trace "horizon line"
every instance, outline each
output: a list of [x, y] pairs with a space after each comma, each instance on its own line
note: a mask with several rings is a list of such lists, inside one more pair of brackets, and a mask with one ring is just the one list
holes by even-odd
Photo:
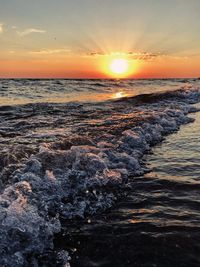
[[134, 78], [135, 77], [129, 78], [117, 78], [115, 77], [111, 78], [106, 77], [102, 78], [92, 78], [78, 77], [74, 78], [66, 77], [0, 77], [0, 80], [7, 79], [7, 80], [9, 79], [11, 80], [18, 79], [37, 80], [51, 80], [55, 79], [66, 80], [157, 80], [155, 79], [159, 80], [176, 79], [200, 79], [200, 76], [195, 76], [197, 77], [156, 77], [150, 78], [152, 77]]

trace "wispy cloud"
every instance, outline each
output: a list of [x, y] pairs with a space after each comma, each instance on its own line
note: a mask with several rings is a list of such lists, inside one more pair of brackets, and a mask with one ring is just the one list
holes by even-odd
[[161, 54], [159, 53], [143, 52], [129, 52], [128, 54], [132, 59], [137, 60], [142, 60], [147, 61], [152, 60], [156, 58], [161, 56]]
[[38, 33], [42, 34], [46, 33], [46, 31], [41, 29], [32, 28], [28, 28], [23, 31], [17, 31], [17, 34], [20, 36], [24, 36], [34, 33]]
[[163, 56], [159, 53], [144, 52], [137, 52], [133, 51], [123, 52], [105, 53], [104, 52], [92, 51], [94, 52], [87, 53], [86, 56], [94, 57], [103, 56], [126, 56], [133, 60], [140, 60], [147, 61], [152, 60], [158, 57]]
[[3, 32], [3, 25], [5, 24], [1, 23], [0, 24], [0, 34], [4, 33]]
[[61, 54], [65, 53], [65, 54], [67, 53], [68, 55], [71, 51], [71, 50], [66, 48], [62, 48], [60, 49], [45, 49], [37, 51], [32, 51], [28, 52], [31, 54], [40, 55], [50, 55], [57, 54]]

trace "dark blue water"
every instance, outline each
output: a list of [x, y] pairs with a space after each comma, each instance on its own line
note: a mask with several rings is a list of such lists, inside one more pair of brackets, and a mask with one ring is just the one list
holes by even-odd
[[161, 267], [172, 266], [200, 266], [200, 260], [200, 174], [200, 113], [193, 115], [195, 122], [186, 126], [182, 126], [180, 131], [167, 137], [161, 144], [155, 146], [146, 158], [150, 172], [138, 178], [133, 178], [126, 196], [107, 212], [93, 218], [88, 218], [83, 222], [77, 222], [78, 226], [73, 225], [73, 229], [69, 232], [69, 225], [64, 226], [63, 235], [59, 235], [56, 241], [57, 246], [63, 246], [72, 251], [72, 257], [71, 266], [137, 266], [157, 266]]

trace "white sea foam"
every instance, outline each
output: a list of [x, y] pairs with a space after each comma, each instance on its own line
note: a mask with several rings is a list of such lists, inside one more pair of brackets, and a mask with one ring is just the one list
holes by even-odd
[[[80, 138], [79, 145], [70, 140], [63, 139], [62, 143], [54, 142], [47, 144], [41, 144], [39, 152], [33, 155], [17, 170], [10, 174], [8, 183], [0, 196], [0, 251], [1, 257], [0, 262], [1, 266], [23, 266], [28, 265], [38, 266], [37, 256], [53, 248], [53, 236], [61, 230], [60, 219], [72, 219], [78, 217], [82, 218], [86, 215], [91, 215], [110, 207], [116, 199], [116, 192], [126, 184], [129, 178], [134, 180], [134, 176], [144, 173], [145, 169], [141, 164], [141, 158], [145, 152], [149, 150], [151, 145], [161, 141], [165, 135], [178, 130], [180, 125], [193, 121], [187, 115], [196, 109], [188, 104], [200, 101], [200, 89], [190, 89], [171, 93], [170, 98], [167, 97], [159, 102], [147, 103], [133, 109], [133, 113], [137, 110], [136, 115], [140, 123], [136, 125], [130, 125], [130, 129], [125, 129], [121, 132], [106, 133], [97, 139], [90, 137]], [[69, 258], [67, 252], [60, 252], [59, 256], [66, 262]]]

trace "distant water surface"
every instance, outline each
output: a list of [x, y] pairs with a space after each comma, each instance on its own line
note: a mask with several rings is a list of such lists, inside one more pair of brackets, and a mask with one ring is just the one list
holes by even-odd
[[7, 105], [44, 102], [56, 102], [58, 103], [80, 101], [88, 102], [95, 101], [104, 101], [109, 99], [118, 98], [125, 96], [132, 96], [147, 93], [153, 93], [162, 91], [179, 89], [181, 87], [190, 87], [191, 85], [200, 84], [200, 80], [190, 79], [171, 79], [131, 80], [91, 80], [87, 79], [83, 80], [55, 79], [0, 79], [0, 105]]

